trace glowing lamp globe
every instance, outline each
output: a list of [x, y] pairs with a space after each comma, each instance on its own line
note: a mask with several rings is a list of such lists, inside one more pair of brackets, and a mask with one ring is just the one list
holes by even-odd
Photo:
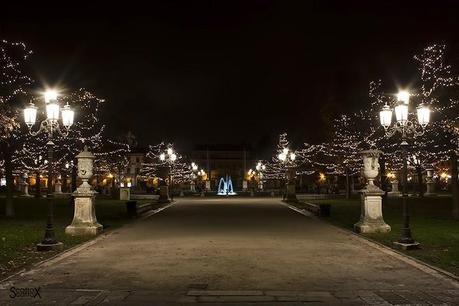
[[46, 105], [46, 114], [48, 119], [52, 121], [57, 121], [59, 118], [60, 107], [59, 106], [56, 102], [57, 101], [51, 101], [47, 104]]
[[176, 161], [177, 157], [176, 153], [175, 155], [173, 152], [170, 156], [171, 161]]
[[44, 98], [46, 103], [50, 103], [52, 101], [56, 101], [58, 96], [56, 91], [54, 90], [47, 90], [44, 94]]
[[283, 150], [283, 154], [287, 155], [289, 151], [289, 149], [288, 148], [284, 148]]
[[430, 109], [426, 106], [424, 104], [420, 104], [417, 108], [417, 116], [419, 124], [423, 127], [427, 126], [427, 125], [430, 121]]
[[29, 106], [24, 109], [24, 120], [26, 124], [29, 128], [35, 124], [37, 115], [37, 107], [32, 103], [30, 103]]
[[162, 153], [160, 155], [160, 160], [163, 161], [165, 160], [165, 155], [166, 154]]
[[278, 155], [278, 159], [282, 161], [285, 161], [286, 157], [286, 154], [282, 153]]
[[168, 148], [167, 150], [167, 154], [170, 155], [174, 154], [173, 153], [173, 149], [172, 148]]
[[294, 161], [296, 157], [297, 156], [293, 153], [291, 153], [290, 156], [291, 161]]
[[397, 95], [397, 99], [398, 101], [403, 103], [404, 104], [409, 104], [410, 94], [408, 91], [402, 90], [403, 91], [399, 91], [399, 93]]
[[62, 114], [62, 120], [64, 127], [68, 129], [69, 128], [73, 125], [74, 119], [74, 111], [72, 110], [71, 109], [69, 105], [65, 105], [61, 112]]
[[392, 120], [392, 111], [388, 105], [385, 105], [381, 111], [380, 112], [380, 122], [382, 126], [386, 129], [391, 126]]
[[397, 122], [401, 124], [401, 125], [405, 125], [407, 123], [408, 119], [408, 105], [403, 103], [401, 103], [395, 107], [395, 113]]

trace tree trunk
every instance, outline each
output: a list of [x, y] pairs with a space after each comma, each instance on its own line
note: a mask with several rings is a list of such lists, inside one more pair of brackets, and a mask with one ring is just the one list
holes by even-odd
[[456, 152], [453, 151], [451, 155], [451, 184], [452, 190], [453, 212], [453, 217], [457, 220], [459, 220], [459, 192], [458, 171], [458, 167], [457, 156]]
[[13, 197], [14, 183], [12, 170], [12, 151], [9, 147], [6, 149], [5, 156], [5, 164], [6, 186], [6, 198], [5, 215], [8, 217], [12, 217], [15, 215], [13, 203]]
[[350, 181], [349, 170], [350, 169], [346, 168], [346, 188], [345, 192], [346, 196], [346, 199], [350, 199], [351, 190], [350, 189]]
[[41, 184], [40, 177], [40, 173], [37, 169], [36, 174], [36, 179], [35, 192], [35, 196], [36, 198], [40, 198], [41, 196]]
[[422, 168], [420, 167], [416, 167], [416, 169], [418, 180], [418, 191], [419, 197], [423, 197], [424, 192], [423, 191], [422, 171]]
[[71, 181], [71, 191], [69, 192], [73, 193], [77, 188], [77, 165], [76, 163], [72, 166]]

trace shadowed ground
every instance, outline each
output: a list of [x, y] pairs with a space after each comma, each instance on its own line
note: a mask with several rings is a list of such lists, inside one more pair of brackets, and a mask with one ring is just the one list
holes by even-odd
[[[204, 302], [246, 303], [253, 302], [273, 303], [283, 301], [299, 306], [304, 302], [348, 303], [401, 304], [405, 300], [413, 303], [456, 302], [459, 296], [457, 284], [434, 273], [423, 271], [366, 243], [352, 235], [289, 209], [277, 200], [265, 199], [222, 198], [218, 199], [181, 199], [173, 206], [147, 219], [125, 227], [81, 251], [50, 265], [37, 268], [2, 285], [4, 289], [0, 296], [0, 302], [12, 302], [7, 296], [11, 287], [33, 287], [42, 286], [42, 299], [65, 299], [65, 303], [89, 301], [94, 304], [103, 303], [123, 303], [142, 304], [152, 300], [177, 303]], [[31, 300], [22, 299], [23, 304]]]

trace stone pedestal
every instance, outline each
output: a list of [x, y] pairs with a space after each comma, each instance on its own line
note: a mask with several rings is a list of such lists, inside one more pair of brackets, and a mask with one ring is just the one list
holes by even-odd
[[211, 185], [210, 181], [206, 181], [205, 184], [205, 189], [206, 191], [210, 191], [211, 189]]
[[382, 211], [382, 195], [385, 193], [378, 187], [374, 183], [375, 178], [378, 176], [380, 167], [379, 164], [379, 157], [382, 151], [376, 150], [367, 150], [362, 152], [361, 152], [363, 159], [364, 170], [363, 173], [368, 182], [364, 189], [361, 192], [361, 211], [360, 220], [354, 226], [354, 231], [361, 233], [385, 233], [390, 231], [391, 227], [384, 222]]
[[54, 193], [57, 194], [62, 194], [62, 183], [58, 180], [55, 184], [55, 189]]
[[179, 195], [180, 197], [184, 197], [184, 193], [183, 190], [180, 190], [180, 194]]
[[361, 198], [361, 213], [360, 220], [354, 226], [354, 230], [359, 233], [385, 233], [391, 231], [391, 227], [384, 222], [382, 211], [382, 195], [385, 193], [382, 191], [371, 191], [363, 190]]
[[426, 196], [434, 196], [438, 195], [435, 192], [435, 183], [433, 177], [433, 169], [427, 169], [426, 172], [427, 173], [426, 178], [426, 185], [427, 189], [425, 194], [423, 195]]
[[243, 186], [242, 187], [243, 191], [247, 191], [248, 187], [248, 184], [246, 180], [243, 181]]
[[32, 195], [30, 195], [28, 190], [29, 184], [25, 181], [23, 181], [22, 184], [22, 189], [23, 195], [22, 193], [21, 197], [32, 197]]
[[399, 184], [398, 180], [394, 179], [396, 180], [392, 180], [391, 184], [392, 188], [391, 192], [388, 192], [388, 196], [393, 197], [397, 197], [401, 196], [401, 193], [398, 188], [398, 184]]
[[65, 230], [66, 234], [74, 236], [96, 235], [103, 230], [103, 226], [97, 222], [95, 210], [95, 197], [94, 193], [79, 193], [78, 190], [73, 195], [75, 198], [75, 204], [74, 217], [71, 225], [67, 226]]
[[195, 186], [195, 182], [193, 180], [190, 184], [190, 190], [191, 192], [195, 192], [196, 190]]
[[130, 199], [130, 188], [126, 187], [120, 187], [119, 192], [119, 199], [123, 201], [129, 201]]
[[73, 194], [75, 206], [74, 211], [74, 217], [71, 225], [67, 226], [65, 230], [66, 234], [74, 236], [96, 235], [102, 231], [103, 227], [97, 221], [95, 210], [95, 195], [96, 193], [92, 188], [88, 181], [92, 176], [93, 164], [94, 156], [91, 152], [87, 151], [87, 147], [85, 147], [84, 151], [77, 155], [78, 163], [78, 176], [81, 178], [83, 182]]
[[169, 196], [169, 189], [167, 185], [161, 185], [160, 188], [160, 192], [158, 202], [161, 203], [170, 203], [171, 201], [170, 197]]

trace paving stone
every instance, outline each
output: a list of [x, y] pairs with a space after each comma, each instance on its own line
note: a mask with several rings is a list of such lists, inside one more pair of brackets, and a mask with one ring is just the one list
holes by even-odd
[[393, 292], [378, 292], [377, 294], [386, 301], [394, 305], [408, 304], [411, 302], [401, 296]]
[[192, 290], [188, 291], [187, 295], [198, 296], [254, 296], [263, 295], [263, 291], [259, 290]]
[[254, 296], [256, 295], [248, 296], [236, 296], [227, 295], [225, 296], [199, 296], [198, 298], [198, 302], [266, 302], [275, 301], [274, 297], [270, 296]]

